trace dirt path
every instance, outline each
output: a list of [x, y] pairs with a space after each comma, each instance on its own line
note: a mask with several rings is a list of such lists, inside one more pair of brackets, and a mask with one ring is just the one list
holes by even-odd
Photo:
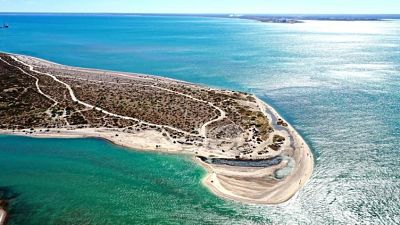
[[[53, 80], [65, 86], [67, 89], [73, 101], [86, 107], [100, 111], [106, 115], [118, 118], [136, 121], [140, 123], [145, 124], [151, 126], [155, 126], [159, 128], [165, 127], [178, 132], [188, 135], [193, 135], [193, 134], [171, 126], [154, 124], [143, 121], [136, 118], [121, 115], [110, 112], [102, 108], [91, 105], [78, 99], [75, 94], [70, 85], [60, 80], [55, 76], [53, 74], [41, 72], [34, 69], [34, 67], [20, 60], [16, 57], [12, 56], [12, 59], [28, 67], [30, 71], [51, 77]], [[221, 109], [210, 102], [202, 100], [186, 94], [175, 91], [165, 88], [159, 87], [152, 85], [147, 85], [149, 86], [179, 95], [184, 96], [191, 99], [195, 101], [206, 103], [220, 112], [220, 114], [217, 118], [204, 123], [200, 129], [200, 135], [206, 138], [206, 127], [211, 124], [218, 121], [223, 120], [226, 116], [226, 112]], [[56, 103], [58, 102], [49, 96], [45, 94], [40, 90], [39, 84], [39, 79], [36, 77], [26, 72], [21, 68], [17, 66], [13, 66], [20, 70], [24, 73], [36, 79], [36, 85], [39, 92]], [[121, 74], [121, 76], [130, 76]], [[5, 62], [10, 65], [12, 64]]]

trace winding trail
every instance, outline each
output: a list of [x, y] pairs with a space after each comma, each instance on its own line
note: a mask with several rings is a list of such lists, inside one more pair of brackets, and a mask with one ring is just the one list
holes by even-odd
[[0, 56], [0, 60], [2, 61], [10, 66], [11, 66], [18, 69], [25, 74], [35, 79], [36, 80], [35, 83], [37, 89], [40, 94], [41, 94], [55, 103], [58, 104], [58, 102], [54, 99], [48, 95], [43, 92], [40, 88], [39, 83], [39, 79], [37, 77], [30, 74], [25, 71], [19, 67], [11, 64], [6, 61], [2, 58]]
[[[131, 120], [144, 124], [151, 126], [155, 126], [162, 129], [164, 127], [188, 135], [193, 136], [193, 134], [171, 126], [165, 125], [160, 125], [147, 122], [132, 117], [120, 115], [118, 114], [112, 113], [104, 109], [79, 100], [76, 96], [70, 85], [60, 80], [55, 76], [53, 74], [41, 72], [34, 69], [34, 66], [28, 64], [22, 61], [15, 56], [11, 56], [12, 59], [28, 67], [30, 71], [51, 77], [53, 80], [65, 86], [67, 89], [73, 101], [86, 107], [94, 109], [100, 111], [106, 115], [122, 119]], [[195, 101], [206, 103], [220, 112], [220, 114], [217, 118], [204, 123], [200, 129], [200, 135], [206, 137], [206, 127], [212, 123], [222, 120], [226, 117], [226, 113], [221, 109], [210, 102], [199, 99], [189, 95], [168, 89], [152, 85], [141, 85], [144, 86], [148, 86], [169, 92], [189, 98]], [[39, 92], [56, 103], [59, 103], [41, 91], [39, 85], [39, 79], [36, 77], [28, 73], [18, 66], [13, 66], [20, 70], [24, 73], [36, 79], [36, 86]], [[12, 65], [2, 59], [0, 59], [10, 65]], [[121, 74], [121, 76], [125, 76], [130, 77], [127, 75]]]
[[[186, 97], [191, 99], [195, 101], [205, 103], [219, 111], [220, 115], [218, 117], [203, 124], [200, 129], [200, 136], [206, 137], [206, 127], [211, 124], [218, 121], [222, 120], [226, 118], [226, 112], [217, 106], [216, 106], [212, 103], [211, 102], [196, 98], [190, 95], [186, 94], [176, 91], [161, 87], [153, 85], [136, 84], [134, 85], [145, 87], [150, 87], [158, 89], [172, 93]], [[132, 85], [131, 83], [127, 83], [123, 82], [122, 83], [116, 82], [107, 82], [103, 81], [89, 80], [81, 78], [73, 78], [75, 79], [79, 79], [87, 81], [95, 82], [100, 83], [111, 83], [119, 85]], [[128, 75], [122, 74], [118, 74], [118, 76], [131, 77], [129, 78], [133, 78]], [[65, 76], [58, 76], [60, 77], [69, 78], [71, 77]], [[74, 69], [78, 72], [79, 70]]]
[[[226, 118], [226, 112], [224, 111], [220, 108], [216, 106], [212, 103], [201, 99], [196, 98], [190, 95], [179, 92], [165, 88], [153, 85], [136, 84], [134, 85], [145, 87], [150, 87], [158, 89], [172, 93], [186, 97], [191, 99], [195, 101], [205, 103], [219, 111], [220, 115], [217, 118], [204, 123], [200, 129], [200, 135], [205, 137], [206, 135], [206, 127], [211, 124], [218, 121], [222, 120]], [[73, 79], [78, 79], [86, 81], [94, 82], [99, 83], [111, 83], [119, 85], [132, 85], [131, 83], [127, 83], [123, 82], [122, 83], [118, 82], [109, 82], [101, 81], [91, 80], [80, 78], [75, 78]], [[58, 76], [60, 77], [69, 78], [71, 77], [65, 76]], [[128, 76], [123, 74], [118, 74], [118, 75], [123, 76]]]
[[[307, 183], [311, 176], [314, 165], [312, 153], [305, 141], [289, 123], [287, 127], [283, 127], [276, 124], [278, 118], [281, 118], [277, 111], [254, 96], [259, 109], [268, 117], [271, 125], [277, 131], [281, 131], [290, 143], [293, 151], [287, 152], [292, 161], [288, 161], [284, 158], [284, 163], [277, 164], [274, 168], [270, 167], [250, 167], [233, 166], [221, 164], [217, 165], [204, 163], [199, 160], [199, 163], [206, 168], [207, 174], [203, 182], [212, 192], [221, 197], [242, 202], [262, 204], [279, 204], [286, 201], [296, 194], [299, 189]], [[137, 136], [125, 135], [121, 132], [119, 136], [115, 135], [118, 131], [106, 129], [100, 130], [96, 128], [89, 128], [80, 130], [69, 130], [65, 129], [60, 134], [60, 130], [55, 133], [38, 133], [37, 136], [62, 137], [100, 137], [111, 141], [122, 146], [136, 149], [164, 151], [168, 152], [175, 151], [180, 153], [186, 151], [194, 155], [195, 153], [193, 148], [187, 149], [179, 145], [169, 144], [162, 148], [158, 148], [160, 134], [153, 135], [146, 133]], [[11, 58], [19, 63], [15, 67], [36, 80], [36, 87], [39, 93], [52, 100], [57, 103], [51, 96], [47, 95], [41, 91], [40, 86], [43, 82], [44, 77], [50, 77], [67, 88], [68, 94], [63, 89], [64, 97], [70, 95], [71, 99], [77, 103], [86, 107], [75, 112], [94, 109], [102, 112], [101, 116], [105, 117], [110, 116], [118, 118], [137, 121], [141, 124], [146, 124], [161, 128], [167, 128], [185, 134], [192, 136], [198, 136], [174, 127], [148, 123], [135, 118], [116, 114], [94, 106], [77, 98], [73, 90], [69, 84], [70, 80], [64, 80], [62, 76], [58, 76], [58, 71], [54, 72], [42, 70], [44, 72], [36, 71], [41, 69], [41, 64], [37, 64], [22, 56], [12, 55]], [[155, 88], [189, 98], [193, 100], [207, 104], [215, 109], [215, 114], [219, 113], [218, 117], [205, 123], [199, 128], [202, 134], [206, 134], [207, 126], [225, 118], [229, 119], [226, 112], [211, 102], [202, 100], [188, 94], [166, 88], [157, 86], [157, 83], [151, 83], [143, 84], [150, 87]], [[234, 160], [235, 155], [224, 153], [217, 153], [220, 148], [214, 148], [214, 146], [209, 145], [204, 148], [204, 155], [208, 157], [222, 158], [226, 158], [227, 155]], [[276, 171], [285, 174], [283, 179], [267, 179], [271, 177], [275, 177]], [[121, 76], [136, 78], [127, 74], [121, 74]], [[210, 141], [213, 139], [205, 137], [204, 141]], [[108, 82], [106, 80], [93, 82]], [[79, 71], [91, 71], [89, 70], [76, 70]], [[9, 132], [14, 135], [14, 130]], [[112, 73], [117, 77], [118, 73]], [[78, 77], [73, 77], [76, 79], [82, 79]], [[153, 79], [149, 77], [142, 79]], [[153, 139], [157, 138], [156, 143]]]
[[223, 120], [225, 117], [226, 119], [226, 112], [224, 111], [220, 108], [214, 105], [213, 103], [199, 99], [189, 95], [175, 91], [169, 89], [151, 85], [151, 87], [157, 88], [162, 90], [176, 94], [187, 97], [195, 101], [205, 103], [219, 111], [220, 115], [215, 119], [209, 121], [203, 124], [201, 128], [200, 129], [200, 135], [206, 137], [206, 127], [211, 124], [218, 121]]
[[[50, 96], [44, 93], [40, 88], [39, 83], [39, 79], [37, 77], [30, 74], [25, 71], [19, 67], [11, 64], [6, 61], [2, 58], [0, 56], [0, 60], [7, 64], [8, 65], [18, 69], [23, 73], [29, 76], [34, 78], [36, 81], [35, 80], [35, 85], [37, 89], [37, 90], [40, 94], [44, 96], [50, 100], [54, 102], [46, 111], [46, 113], [50, 116], [51, 116], [51, 112], [50, 110], [60, 103], [54, 99]], [[68, 124], [67, 120], [65, 120], [67, 124]]]

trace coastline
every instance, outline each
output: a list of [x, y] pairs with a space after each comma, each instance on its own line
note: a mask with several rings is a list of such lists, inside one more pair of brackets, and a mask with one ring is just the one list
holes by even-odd
[[[207, 170], [207, 176], [203, 179], [203, 183], [215, 194], [224, 198], [252, 204], [263, 204], [278, 205], [286, 202], [296, 195], [300, 189], [306, 185], [311, 177], [314, 166], [314, 158], [311, 150], [299, 133], [287, 122], [289, 131], [295, 141], [295, 159], [296, 163], [295, 170], [283, 181], [279, 185], [275, 185], [271, 190], [260, 193], [255, 193], [258, 195], [254, 198], [251, 198], [251, 191], [257, 191], [258, 186], [254, 183], [244, 182], [238, 185], [239, 180], [232, 179], [231, 182], [235, 182], [234, 185], [227, 186], [234, 190], [233, 186], [238, 186], [246, 187], [247, 197], [246, 195], [240, 196], [222, 186], [218, 178], [218, 173], [235, 172], [234, 170], [230, 170], [229, 166], [225, 166], [218, 168], [214, 168], [210, 165], [202, 162], [198, 160], [201, 165]], [[269, 113], [264, 110], [265, 115], [269, 118], [272, 124], [271, 117], [282, 118], [274, 108], [256, 97], [257, 101], [271, 113]], [[243, 175], [247, 177], [252, 176], [255, 178], [261, 177], [271, 171], [263, 169], [257, 169], [245, 168], [249, 171]], [[266, 168], [271, 170], [273, 166]], [[235, 174], [239, 174], [237, 170]]]
[[[203, 162], [196, 157], [199, 156], [207, 156], [205, 152], [198, 154], [196, 147], [189, 147], [179, 144], [171, 144], [161, 135], [157, 132], [147, 131], [137, 134], [124, 134], [117, 129], [99, 128], [68, 129], [64, 128], [58, 129], [52, 129], [48, 132], [35, 132], [31, 134], [23, 131], [0, 130], [0, 134], [7, 135], [13, 135], [37, 138], [98, 138], [108, 141], [113, 144], [136, 151], [161, 152], [169, 154], [182, 154], [192, 156], [193, 161], [205, 169], [206, 174], [202, 181], [203, 185], [216, 195], [225, 199], [254, 204], [266, 204], [275, 205], [285, 203], [295, 195], [309, 180], [312, 174], [314, 163], [314, 159], [310, 148], [304, 140], [290, 124], [288, 124], [288, 129], [295, 141], [295, 159], [296, 163], [294, 171], [277, 185], [274, 185], [272, 189], [267, 189], [261, 193], [257, 193], [255, 198], [251, 193], [253, 191], [259, 191], [260, 186], [249, 185], [249, 183], [238, 180], [231, 184], [229, 182], [234, 180], [221, 180], [218, 176], [222, 174], [239, 175], [249, 178], [254, 178], [257, 184], [257, 180], [272, 173], [274, 169], [282, 168], [282, 164], [265, 168], [234, 167], [223, 165], [213, 165]], [[259, 104], [265, 107], [263, 111], [272, 123], [272, 117], [277, 118], [282, 118], [271, 106], [256, 97]], [[245, 186], [247, 194], [243, 195], [239, 195], [232, 190], [242, 191], [237, 188], [239, 184]], [[224, 182], [223, 186], [220, 181]], [[35, 130], [41, 129], [37, 127]]]
[[[67, 125], [54, 127], [36, 126], [29, 126], [24, 129], [14, 129], [6, 128], [0, 129], [0, 134], [13, 135], [20, 135], [38, 138], [100, 138], [120, 146], [140, 151], [154, 151], [177, 154], [184, 154], [193, 156], [194, 161], [203, 167], [207, 173], [202, 182], [213, 194], [227, 199], [254, 204], [277, 204], [284, 203], [297, 193], [310, 179], [314, 165], [312, 153], [306, 142], [291, 125], [283, 121], [281, 116], [269, 105], [253, 95], [225, 90], [216, 89], [162, 77], [140, 74], [115, 72], [67, 66], [33, 57], [11, 54], [7, 60], [0, 58], [4, 65], [15, 68], [15, 73], [24, 79], [28, 76], [35, 79], [35, 88], [44, 98], [49, 99], [52, 105], [46, 107], [45, 115], [51, 116], [51, 109], [61, 103], [53, 98], [60, 96], [48, 89], [42, 90], [41, 78], [60, 86], [69, 95], [62, 95], [61, 101], [73, 101], [75, 105], [70, 106], [82, 105], [76, 109], [79, 113], [91, 111], [119, 120], [130, 121], [124, 126], [106, 126], [107, 122], [96, 126], [71, 126], [66, 117], [66, 109], [58, 115], [53, 113], [53, 117], [60, 118]], [[116, 108], [108, 110], [81, 100], [87, 92], [81, 92], [81, 96], [75, 94], [77, 88], [67, 83], [85, 85], [85, 78], [96, 83], [115, 85], [140, 85], [135, 91], [140, 90], [145, 87], [154, 91], [149, 93], [145, 92], [147, 98], [154, 97], [155, 93], [169, 94], [176, 97], [176, 107], [183, 107], [181, 101], [191, 102], [189, 109], [194, 111], [201, 115], [210, 108], [216, 113], [207, 118], [198, 117], [203, 120], [198, 127], [187, 126], [183, 129], [166, 124], [154, 123], [124, 114], [115, 113]], [[241, 161], [263, 160], [267, 161], [274, 157], [279, 157], [279, 163], [267, 166], [252, 167], [247, 164], [238, 165], [218, 164], [202, 162], [198, 157], [209, 159], [227, 159]], [[242, 111], [238, 118], [228, 117], [228, 111], [232, 114]], [[210, 94], [217, 94], [218, 101], [207, 99]], [[231, 107], [241, 106], [235, 111], [229, 111]], [[125, 79], [121, 83], [112, 79]], [[116, 90], [120, 90], [118, 86], [110, 86]], [[46, 90], [55, 96], [46, 95]], [[173, 118], [182, 118], [174, 113]], [[207, 131], [218, 130], [214, 134]], [[224, 120], [229, 121], [228, 125], [224, 124]], [[224, 106], [224, 101], [231, 102]], [[124, 94], [116, 92], [116, 96]], [[16, 90], [9, 87], [8, 91]], [[200, 92], [204, 97], [197, 96]], [[191, 133], [186, 128], [192, 128]], [[169, 134], [171, 129], [175, 134]], [[86, 101], [91, 100], [86, 97]], [[232, 133], [232, 129], [237, 131]], [[145, 82], [154, 82], [149, 84]]]

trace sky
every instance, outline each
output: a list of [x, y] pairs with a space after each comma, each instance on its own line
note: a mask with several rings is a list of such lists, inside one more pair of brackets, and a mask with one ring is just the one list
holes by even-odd
[[0, 12], [99, 12], [122, 13], [220, 13], [253, 14], [400, 14], [400, 0], [0, 0]]

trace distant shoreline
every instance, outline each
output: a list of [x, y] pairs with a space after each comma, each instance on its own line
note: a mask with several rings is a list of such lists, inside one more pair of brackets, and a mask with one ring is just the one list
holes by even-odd
[[203, 13], [195, 13], [191, 14], [181, 13], [124, 13], [102, 12], [32, 12], [0, 12], [0, 15], [10, 16], [14, 15], [18, 15], [22, 16], [26, 15], [49, 16], [58, 16], [56, 15], [65, 16], [152, 16], [175, 17], [194, 17], [237, 18], [241, 19], [262, 20], [266, 21], [279, 19], [296, 20], [300, 21], [305, 20], [337, 21], [379, 21], [389, 19], [400, 19], [400, 14], [258, 14], [234, 13], [236, 14], [218, 13], [209, 14]]

